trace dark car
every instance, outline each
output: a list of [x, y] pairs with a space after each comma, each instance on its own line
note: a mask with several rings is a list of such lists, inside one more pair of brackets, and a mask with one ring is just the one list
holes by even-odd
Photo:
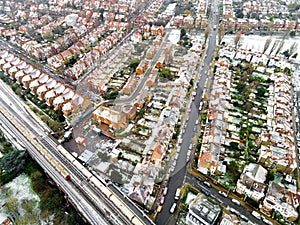
[[194, 178], [200, 182], [204, 181], [199, 177], [196, 177]]

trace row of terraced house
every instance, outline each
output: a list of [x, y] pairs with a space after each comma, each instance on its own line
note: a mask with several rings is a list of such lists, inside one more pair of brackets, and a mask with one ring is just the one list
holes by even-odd
[[55, 110], [61, 110], [65, 116], [69, 116], [73, 111], [76, 107], [80, 107], [84, 100], [81, 96], [76, 93], [72, 88], [59, 81], [37, 68], [31, 64], [23, 60], [17, 56], [7, 50], [1, 49], [0, 52], [0, 67], [1, 71], [11, 79], [16, 80], [20, 84], [26, 89], [29, 89], [31, 93], [46, 101], [47, 105], [53, 106]]
[[[263, 76], [273, 82], [269, 87], [267, 91], [268, 100], [264, 106], [267, 113], [259, 115], [253, 113], [251, 117], [258, 121], [266, 121], [263, 123], [264, 129], [254, 125], [258, 122], [248, 118], [248, 119], [254, 126], [250, 130], [257, 136], [253, 137], [259, 147], [256, 162], [252, 162], [245, 166], [236, 184], [235, 190], [240, 196], [244, 198], [248, 197], [260, 203], [260, 211], [268, 216], [273, 216], [274, 212], [281, 214], [283, 218], [294, 222], [298, 217], [297, 207], [299, 206], [300, 196], [296, 185], [296, 180], [292, 178], [292, 174], [297, 167], [295, 139], [295, 135], [293, 127], [293, 103], [292, 98], [293, 94], [291, 77], [286, 72], [282, 72], [287, 68], [292, 70], [293, 66], [283, 58], [273, 58], [261, 53], [256, 53], [245, 50], [237, 50], [231, 47], [227, 47], [220, 50], [219, 54], [220, 58], [216, 64], [216, 71], [214, 75], [214, 79], [211, 89], [210, 99], [208, 103], [206, 128], [205, 126], [198, 162], [198, 170], [205, 174], [217, 174], [226, 175], [227, 166], [222, 161], [227, 158], [227, 149], [231, 142], [236, 142], [239, 146], [243, 142], [240, 135], [235, 135], [240, 131], [239, 125], [241, 116], [238, 112], [230, 111], [232, 104], [231, 98], [234, 85], [232, 83], [233, 72], [229, 67], [243, 63], [253, 63], [255, 70], [253, 73], [258, 75]], [[267, 183], [267, 176], [269, 168], [276, 168], [278, 178]], [[248, 96], [253, 99], [254, 104], [260, 104], [254, 101], [255, 94], [253, 93]], [[241, 160], [245, 156], [240, 156]]]

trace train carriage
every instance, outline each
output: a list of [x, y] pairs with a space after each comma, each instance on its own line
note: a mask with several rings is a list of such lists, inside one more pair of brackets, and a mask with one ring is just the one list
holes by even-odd
[[138, 218], [137, 217], [136, 215], [131, 221], [134, 225], [145, 225], [145, 223], [144, 222], [140, 222], [142, 221]]
[[54, 168], [61, 174], [63, 175], [66, 180], [70, 180], [70, 174], [61, 166], [51, 157], [51, 161], [50, 159], [49, 161]]
[[51, 155], [49, 153], [45, 153], [44, 155], [47, 160], [52, 163], [53, 159]]
[[57, 165], [56, 169], [64, 176], [66, 180], [70, 180], [70, 176], [68, 172], [61, 166], [57, 164]]
[[88, 180], [93, 176], [92, 173], [87, 170], [79, 161], [75, 160], [73, 163], [74, 166], [84, 175], [87, 179]]
[[35, 145], [38, 150], [42, 155], [46, 157], [46, 156], [48, 153], [46, 150], [38, 145]]
[[67, 153], [63, 155], [72, 163], [76, 160], [76, 158], [72, 156], [68, 151]]
[[44, 156], [47, 154], [48, 154], [44, 149], [40, 148], [38, 148], [39, 152]]
[[135, 225], [144, 225], [144, 224], [134, 213], [127, 205], [123, 203], [121, 199], [117, 196], [99, 180], [94, 176], [93, 175], [90, 179], [90, 182], [102, 192], [114, 205], [116, 207], [121, 211], [123, 215], [124, 215]]
[[108, 198], [112, 195], [112, 192], [100, 181], [94, 176], [93, 176], [90, 178], [90, 182], [96, 187]]
[[73, 162], [77, 159], [71, 154], [65, 149], [65, 147], [64, 149], [62, 145], [57, 145], [57, 147], [56, 147], [60, 153], [64, 155], [70, 162]]
[[113, 202], [113, 203], [123, 214], [124, 215], [131, 221], [134, 217], [135, 216], [133, 212], [131, 211], [127, 205], [123, 205], [125, 204], [121, 201], [120, 200], [116, 195], [112, 195], [110, 198], [111, 202]]

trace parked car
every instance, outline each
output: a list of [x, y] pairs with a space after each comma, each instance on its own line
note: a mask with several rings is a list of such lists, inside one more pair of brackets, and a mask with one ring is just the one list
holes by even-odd
[[240, 213], [238, 211], [233, 208], [229, 207], [229, 211], [232, 213], [234, 213], [238, 215]]
[[231, 200], [234, 204], [239, 205], [240, 205], [240, 202], [238, 200], [234, 199]]
[[157, 208], [157, 213], [161, 212], [162, 208], [162, 206], [160, 204]]
[[176, 208], [177, 204], [176, 205], [175, 201], [171, 207], [169, 212], [172, 214], [174, 213]]
[[202, 188], [201, 191], [202, 192], [206, 195], [208, 195], [208, 197], [211, 193], [209, 190]]
[[226, 198], [229, 196], [224, 192], [222, 191], [218, 191], [219, 194]]
[[263, 219], [262, 219], [264, 223], [265, 223], [269, 225], [273, 225], [273, 223], [265, 218], [264, 216]]
[[211, 188], [211, 184], [209, 182], [205, 181], [203, 182], [204, 184], [205, 185], [210, 188]]
[[127, 195], [129, 192], [129, 190], [125, 187], [123, 187], [122, 186], [121, 191]]
[[223, 201], [221, 199], [217, 198], [215, 199], [218, 203], [223, 204]]
[[196, 177], [194, 178], [200, 182], [204, 181], [199, 177]]
[[177, 200], [179, 200], [180, 196], [181, 190], [180, 188], [177, 188], [174, 199]]
[[163, 194], [164, 196], [167, 195], [168, 191], [168, 188], [166, 186], [163, 191]]
[[163, 195], [160, 200], [160, 204], [163, 205], [165, 200], [165, 197]]
[[255, 218], [260, 219], [261, 219], [261, 215], [255, 211], [251, 211], [253, 212], [251, 213]]
[[245, 216], [241, 214], [239, 215], [241, 219], [245, 220], [247, 222], [249, 219]]

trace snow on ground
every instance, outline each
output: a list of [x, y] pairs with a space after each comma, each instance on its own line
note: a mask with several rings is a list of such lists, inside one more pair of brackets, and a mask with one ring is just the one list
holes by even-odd
[[[274, 40], [278, 40], [280, 41], [282, 40], [282, 36], [268, 36], [248, 35], [242, 35], [240, 43], [241, 47], [247, 49], [252, 49], [253, 52], [260, 52], [262, 51], [264, 46], [267, 39], [271, 37], [273, 41], [272, 41], [270, 46], [267, 51], [270, 49], [273, 44]], [[298, 53], [300, 46], [300, 38], [298, 37], [290, 38], [292, 37], [287, 37], [284, 41], [284, 45], [282, 49], [282, 52], [290, 48], [290, 47], [295, 41], [298, 45]], [[228, 35], [224, 36], [223, 41], [234, 46], [234, 43], [235, 35]]]
[[[28, 176], [24, 174], [22, 174], [17, 177], [7, 184], [1, 187], [0, 188], [0, 206], [4, 206], [5, 203], [10, 197], [18, 199], [18, 206], [19, 212], [21, 216], [24, 215], [25, 211], [24, 210], [21, 206], [22, 201], [26, 199], [28, 200], [32, 200], [37, 203], [36, 204], [34, 210], [35, 215], [41, 213], [39, 212], [38, 203], [40, 200], [38, 196], [32, 189], [30, 185], [30, 180]], [[5, 207], [1, 207], [0, 210], [0, 216], [2, 219], [2, 216], [7, 216], [5, 212]]]
[[188, 192], [186, 200], [185, 204], [186, 202], [187, 205], [191, 204], [191, 202], [198, 196], [191, 192]]

